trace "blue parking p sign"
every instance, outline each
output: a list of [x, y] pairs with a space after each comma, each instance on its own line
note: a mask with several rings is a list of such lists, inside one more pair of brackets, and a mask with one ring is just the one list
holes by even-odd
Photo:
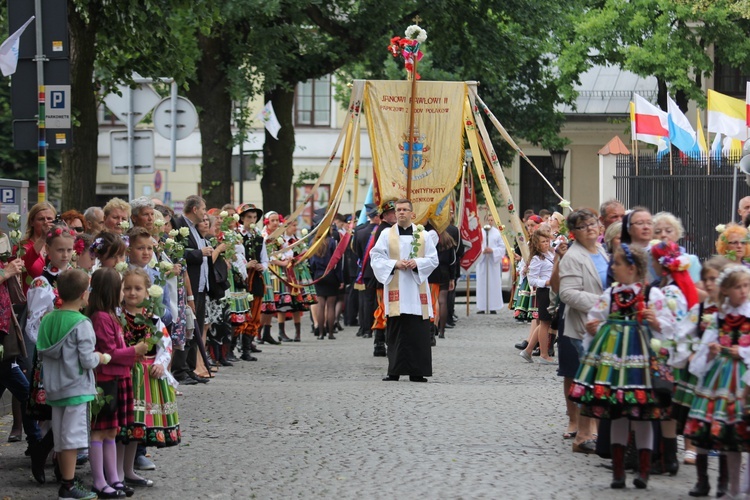
[[49, 85], [45, 87], [45, 96], [47, 107], [45, 115], [46, 127], [50, 129], [71, 129], [70, 85]]
[[4, 188], [0, 190], [0, 202], [3, 204], [16, 204], [16, 190], [12, 188]]

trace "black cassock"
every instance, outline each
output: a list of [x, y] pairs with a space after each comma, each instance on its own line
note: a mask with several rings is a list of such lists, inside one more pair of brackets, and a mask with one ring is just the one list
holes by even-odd
[[428, 377], [432, 376], [432, 369], [430, 321], [417, 315], [402, 314], [398, 316], [388, 317], [386, 328], [387, 353], [389, 362], [388, 371], [388, 376], [419, 376]]

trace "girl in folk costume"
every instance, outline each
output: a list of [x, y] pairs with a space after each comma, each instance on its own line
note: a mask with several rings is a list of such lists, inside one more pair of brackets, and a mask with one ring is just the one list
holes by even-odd
[[85, 271], [90, 276], [93, 272], [94, 265], [96, 264], [96, 257], [94, 253], [91, 249], [94, 239], [93, 235], [86, 233], [78, 233], [75, 240], [74, 247], [75, 256], [74, 257], [74, 264], [76, 268]]
[[653, 444], [653, 429], [650, 421], [661, 419], [666, 403], [657, 393], [650, 360], [653, 356], [650, 346], [652, 336], [671, 337], [674, 327], [674, 318], [666, 307], [664, 295], [658, 287], [644, 286], [648, 263], [646, 252], [623, 243], [615, 252], [612, 267], [617, 283], [605, 290], [595, 308], [588, 313], [587, 334], [583, 341], [587, 354], [581, 362], [578, 373], [569, 393], [569, 398], [583, 406], [582, 412], [594, 418], [611, 418], [611, 449], [613, 465], [613, 478], [611, 488], [625, 488], [625, 470], [624, 457], [631, 426], [635, 433], [635, 440], [639, 453], [639, 473], [633, 484], [638, 488], [646, 488], [651, 466], [651, 451]]
[[97, 386], [104, 390], [102, 395], [107, 401], [93, 418], [91, 424], [91, 439], [89, 456], [94, 484], [100, 498], [115, 498], [123, 494], [112, 490], [120, 490], [132, 496], [133, 490], [123, 484], [127, 480], [138, 483], [145, 480], [136, 475], [133, 469], [136, 448], [124, 448], [122, 443], [114, 444], [119, 429], [133, 423], [133, 392], [131, 371], [137, 356], [144, 356], [150, 347], [143, 341], [129, 348], [125, 342], [121, 325], [117, 317], [117, 310], [121, 296], [121, 278], [118, 272], [109, 268], [101, 268], [92, 275], [89, 302], [86, 312], [92, 322], [96, 337], [96, 351], [112, 356], [108, 364], [98, 366], [96, 370]]
[[536, 289], [536, 296], [538, 308], [538, 317], [532, 322], [533, 328], [528, 343], [525, 349], [520, 352], [520, 356], [528, 362], [532, 362], [532, 352], [538, 341], [540, 350], [540, 364], [556, 364], [549, 356], [549, 331], [552, 318], [548, 311], [550, 303], [549, 288], [555, 258], [554, 252], [550, 247], [551, 234], [548, 229], [543, 227], [534, 232], [531, 237], [529, 246], [530, 258], [527, 273], [527, 279], [530, 285]]
[[[714, 314], [718, 309], [718, 289], [716, 282], [720, 274], [732, 262], [722, 257], [714, 257], [703, 264], [700, 276], [703, 288], [708, 295], [707, 299], [693, 306], [687, 318], [679, 323], [675, 338], [676, 346], [670, 362], [673, 367], [675, 390], [673, 397], [672, 417], [677, 421], [677, 433], [684, 434], [685, 423], [693, 401], [695, 388], [698, 382], [698, 377], [688, 371], [688, 367]], [[685, 444], [685, 464], [695, 464], [698, 480], [694, 487], [689, 491], [690, 496], [708, 496], [710, 489], [707, 470], [708, 466], [708, 456], [706, 448], [697, 450], [687, 438]], [[727, 471], [726, 456], [721, 454], [719, 465], [719, 483], [716, 492], [725, 493], [727, 486]]]
[[[76, 233], [62, 226], [53, 226], [46, 234], [45, 248], [46, 262], [41, 275], [33, 280], [29, 286], [27, 294], [27, 309], [28, 313], [25, 331], [26, 338], [36, 344], [39, 326], [43, 316], [60, 305], [57, 293], [56, 282], [60, 273], [70, 268], [73, 254]], [[43, 374], [37, 358], [36, 348], [33, 355], [30, 395], [28, 402], [28, 411], [36, 420], [51, 420], [51, 408], [46, 405], [46, 398], [43, 383]]]
[[280, 298], [281, 285], [280, 281], [274, 272], [278, 274], [280, 267], [284, 267], [289, 263], [276, 253], [284, 243], [284, 239], [280, 236], [275, 239], [269, 238], [280, 225], [280, 215], [274, 211], [270, 211], [266, 213], [264, 220], [264, 227], [261, 234], [264, 239], [268, 259], [268, 267], [264, 274], [265, 291], [261, 308], [262, 315], [261, 320], [261, 325], [263, 330], [261, 341], [276, 345], [280, 343], [271, 337], [271, 324], [273, 316], [279, 311], [278, 306]]
[[[530, 286], [527, 277], [527, 273], [528, 263], [523, 259], [518, 258], [519, 263], [517, 269], [516, 292], [513, 298], [513, 302], [512, 307], [514, 311], [514, 318], [519, 321], [531, 321], [537, 318], [536, 297], [536, 292], [534, 288]], [[525, 224], [530, 238], [542, 222], [541, 218], [535, 215], [531, 215]], [[532, 325], [530, 333], [535, 329], [534, 325]]]
[[[123, 274], [123, 304], [122, 317], [124, 321], [124, 337], [126, 345], [135, 345], [141, 342], [146, 342], [150, 348], [143, 358], [134, 364], [132, 371], [134, 410], [133, 422], [120, 430], [120, 438], [127, 448], [135, 450], [138, 442], [142, 442], [145, 446], [168, 447], [178, 445], [181, 439], [175, 393], [176, 381], [168, 370], [172, 350], [171, 339], [166, 328], [159, 318], [159, 310], [164, 307], [162, 300], [163, 289], [157, 285], [151, 286], [151, 281], [148, 275], [143, 269], [132, 267]], [[142, 485], [151, 486], [151, 482], [147, 480]]]
[[744, 390], [746, 385], [745, 376], [750, 355], [750, 270], [741, 265], [731, 265], [724, 269], [717, 280], [719, 309], [713, 316], [701, 339], [701, 343], [689, 366], [690, 372], [700, 378], [695, 388], [695, 394], [684, 432], [686, 439], [691, 438], [700, 451], [711, 449], [721, 450], [726, 453], [729, 493], [734, 496], [739, 495], [740, 481], [741, 454], [746, 448], [749, 435], [747, 423], [742, 419], [745, 408]]
[[[308, 246], [306, 242], [302, 242], [291, 249], [293, 253], [292, 261], [293, 263], [294, 283], [300, 286], [297, 290], [294, 317], [295, 333], [294, 342], [301, 342], [301, 328], [300, 321], [302, 312], [310, 310], [310, 307], [318, 302], [315, 285], [310, 283], [313, 281], [308, 261], [300, 259], [308, 251]], [[292, 245], [299, 241], [296, 234], [298, 224], [296, 220], [290, 223], [286, 231], [287, 245]], [[303, 229], [301, 233], [304, 238], [308, 233], [308, 229]]]
[[[667, 308], [672, 314], [676, 324], [681, 323], [686, 317], [689, 310], [699, 303], [698, 294], [688, 270], [691, 264], [689, 257], [682, 253], [676, 242], [668, 241], [653, 242], [649, 250], [652, 257], [652, 267], [656, 275], [662, 278], [653, 284], [659, 286], [665, 296]], [[661, 453], [663, 470], [671, 475], [675, 475], [680, 467], [677, 457], [677, 421], [665, 412], [661, 423], [662, 443], [663, 452]], [[666, 380], [674, 381], [672, 371], [675, 355], [673, 338], [669, 338], [665, 348], [660, 348], [656, 354]]]
[[[281, 302], [276, 304], [279, 311], [277, 318], [279, 326], [279, 341], [288, 342], [294, 340], [285, 335], [285, 321], [286, 313], [282, 312], [288, 302], [292, 314], [295, 327], [295, 336], [294, 341], [300, 341], [301, 327], [300, 321], [303, 312], [309, 310], [309, 305], [316, 303], [315, 293], [309, 293], [309, 288], [299, 287], [299, 268], [304, 267], [306, 271], [306, 281], [310, 282], [308, 264], [304, 262], [295, 264], [295, 258], [301, 248], [295, 247], [284, 252], [279, 256], [288, 263], [277, 271], [283, 279], [279, 279]], [[289, 222], [282, 236], [283, 242], [282, 247], [288, 247], [296, 242], [297, 220]]]

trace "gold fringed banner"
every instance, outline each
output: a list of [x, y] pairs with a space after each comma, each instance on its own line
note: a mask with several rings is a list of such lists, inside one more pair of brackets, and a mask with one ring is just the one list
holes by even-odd
[[[416, 97], [411, 201], [414, 207], [415, 219], [421, 222], [435, 215], [438, 205], [454, 187], [460, 178], [463, 153], [462, 128], [461, 124], [463, 102], [467, 92], [465, 82], [426, 82], [418, 82], [419, 91]], [[411, 105], [411, 81], [367, 81], [365, 93], [365, 113], [371, 146], [377, 188], [380, 201], [405, 197], [409, 146], [409, 121]]]

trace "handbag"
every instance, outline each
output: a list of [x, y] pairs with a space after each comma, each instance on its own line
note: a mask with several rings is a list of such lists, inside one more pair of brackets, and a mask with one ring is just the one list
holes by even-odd
[[11, 313], [10, 316], [9, 331], [3, 334], [0, 342], [3, 348], [3, 355], [2, 359], [9, 359], [27, 356], [23, 335], [15, 314]]

